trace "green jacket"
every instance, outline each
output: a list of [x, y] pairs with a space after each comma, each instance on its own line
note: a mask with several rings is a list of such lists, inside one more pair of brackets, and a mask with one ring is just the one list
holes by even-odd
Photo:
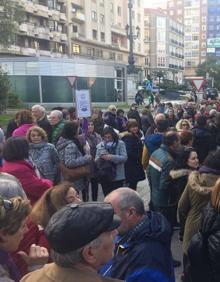
[[61, 121], [54, 126], [52, 128], [51, 143], [56, 144], [57, 140], [58, 142], [59, 135], [60, 135], [65, 123], [66, 122], [62, 119]]

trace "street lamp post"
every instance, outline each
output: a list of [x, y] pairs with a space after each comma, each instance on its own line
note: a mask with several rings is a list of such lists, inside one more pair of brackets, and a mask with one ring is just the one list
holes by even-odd
[[129, 25], [127, 24], [125, 28], [126, 29], [127, 37], [129, 41], [129, 49], [128, 66], [128, 70], [127, 70], [129, 74], [134, 73], [135, 68], [134, 63], [135, 65], [135, 61], [133, 49], [133, 44], [134, 40], [138, 38], [140, 34], [140, 29], [138, 25], [136, 28], [136, 34], [133, 33], [132, 18], [132, 12], [133, 4], [133, 0], [129, 0], [128, 4], [129, 14]]

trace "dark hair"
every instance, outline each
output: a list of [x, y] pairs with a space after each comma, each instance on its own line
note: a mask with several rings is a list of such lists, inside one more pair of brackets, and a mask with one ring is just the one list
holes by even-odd
[[203, 116], [199, 116], [197, 120], [197, 125], [200, 127], [205, 127], [207, 123], [207, 119], [206, 116], [202, 115]]
[[173, 145], [175, 143], [173, 142], [177, 142], [179, 139], [178, 133], [174, 131], [169, 131], [164, 135], [163, 140], [163, 144], [169, 147]]
[[176, 167], [177, 168], [181, 169], [185, 169], [189, 168], [188, 164], [187, 163], [191, 153], [197, 151], [194, 148], [190, 147], [185, 147], [185, 149], [184, 147], [179, 155], [178, 160]]
[[66, 139], [74, 140], [77, 137], [78, 129], [79, 126], [77, 122], [71, 121], [65, 123], [61, 133], [61, 137], [62, 137]]
[[168, 129], [169, 125], [167, 120], [158, 120], [156, 124], [156, 127], [159, 132], [166, 132]]
[[68, 111], [70, 114], [75, 113], [76, 113], [76, 108], [74, 107], [70, 107], [69, 106]]
[[119, 138], [117, 134], [112, 127], [108, 126], [104, 128], [103, 131], [103, 136], [107, 134], [110, 134], [112, 137], [114, 142], [118, 143]]
[[185, 146], [189, 144], [189, 142], [193, 140], [193, 133], [189, 130], [184, 130], [180, 132], [179, 133], [181, 144], [181, 145]]
[[75, 144], [83, 156], [84, 154], [85, 156], [85, 152], [82, 145], [80, 143], [77, 137], [78, 129], [79, 125], [78, 122], [72, 121], [70, 121], [65, 123], [62, 131], [60, 136], [66, 139], [72, 140]]
[[138, 127], [139, 129], [139, 125], [137, 121], [135, 120], [137, 119], [129, 119], [127, 123], [127, 128], [129, 132], [130, 128], [134, 127]]
[[24, 137], [10, 137], [5, 143], [3, 149], [3, 158], [7, 161], [23, 160], [29, 157], [29, 145], [27, 139]]
[[215, 150], [217, 151], [211, 151], [208, 155], [204, 161], [204, 163], [203, 164], [207, 167], [212, 168], [210, 169], [220, 170], [220, 149]]
[[120, 113], [123, 113], [124, 115], [124, 110], [122, 109], [118, 109], [116, 113], [117, 117]]

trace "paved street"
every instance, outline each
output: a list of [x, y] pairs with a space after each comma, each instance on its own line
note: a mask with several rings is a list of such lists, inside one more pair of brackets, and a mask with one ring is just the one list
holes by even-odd
[[[176, 231], [173, 236], [172, 241], [172, 250], [173, 256], [175, 259], [182, 260], [182, 257], [181, 244], [178, 239], [178, 231]], [[149, 181], [145, 180], [140, 182], [139, 182], [137, 191], [139, 192], [145, 203], [146, 208], [148, 207], [149, 197], [150, 199], [148, 182]], [[182, 272], [182, 266], [178, 268], [175, 268], [176, 282], [181, 282], [180, 276]], [[103, 195], [100, 186], [99, 193], [99, 199], [97, 200], [102, 201], [103, 199]]]

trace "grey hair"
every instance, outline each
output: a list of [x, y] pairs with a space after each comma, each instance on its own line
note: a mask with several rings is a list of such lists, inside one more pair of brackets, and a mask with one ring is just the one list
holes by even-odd
[[76, 250], [61, 254], [57, 252], [52, 249], [51, 252], [51, 257], [54, 262], [61, 267], [69, 268], [72, 267], [77, 264], [82, 263], [86, 263], [83, 257], [82, 252], [85, 247], [91, 247], [96, 249], [97, 248], [101, 245], [102, 241], [99, 236], [98, 238], [94, 239], [94, 240], [83, 247]]
[[137, 215], [143, 215], [145, 212], [144, 202], [138, 193], [131, 189], [127, 188], [122, 190], [121, 189], [119, 196], [119, 205], [121, 210], [126, 210], [132, 207], [134, 207], [136, 210]]
[[63, 113], [61, 111], [57, 110], [53, 110], [52, 112], [51, 110], [50, 116], [53, 115], [57, 116], [60, 120], [63, 118]]
[[4, 198], [8, 199], [19, 196], [23, 199], [27, 199], [27, 197], [25, 193], [19, 180], [15, 177], [7, 173], [0, 173], [0, 195]]
[[46, 113], [46, 109], [42, 106], [38, 104], [37, 105], [33, 105], [32, 108], [32, 110], [36, 109], [42, 111], [40, 112]]

